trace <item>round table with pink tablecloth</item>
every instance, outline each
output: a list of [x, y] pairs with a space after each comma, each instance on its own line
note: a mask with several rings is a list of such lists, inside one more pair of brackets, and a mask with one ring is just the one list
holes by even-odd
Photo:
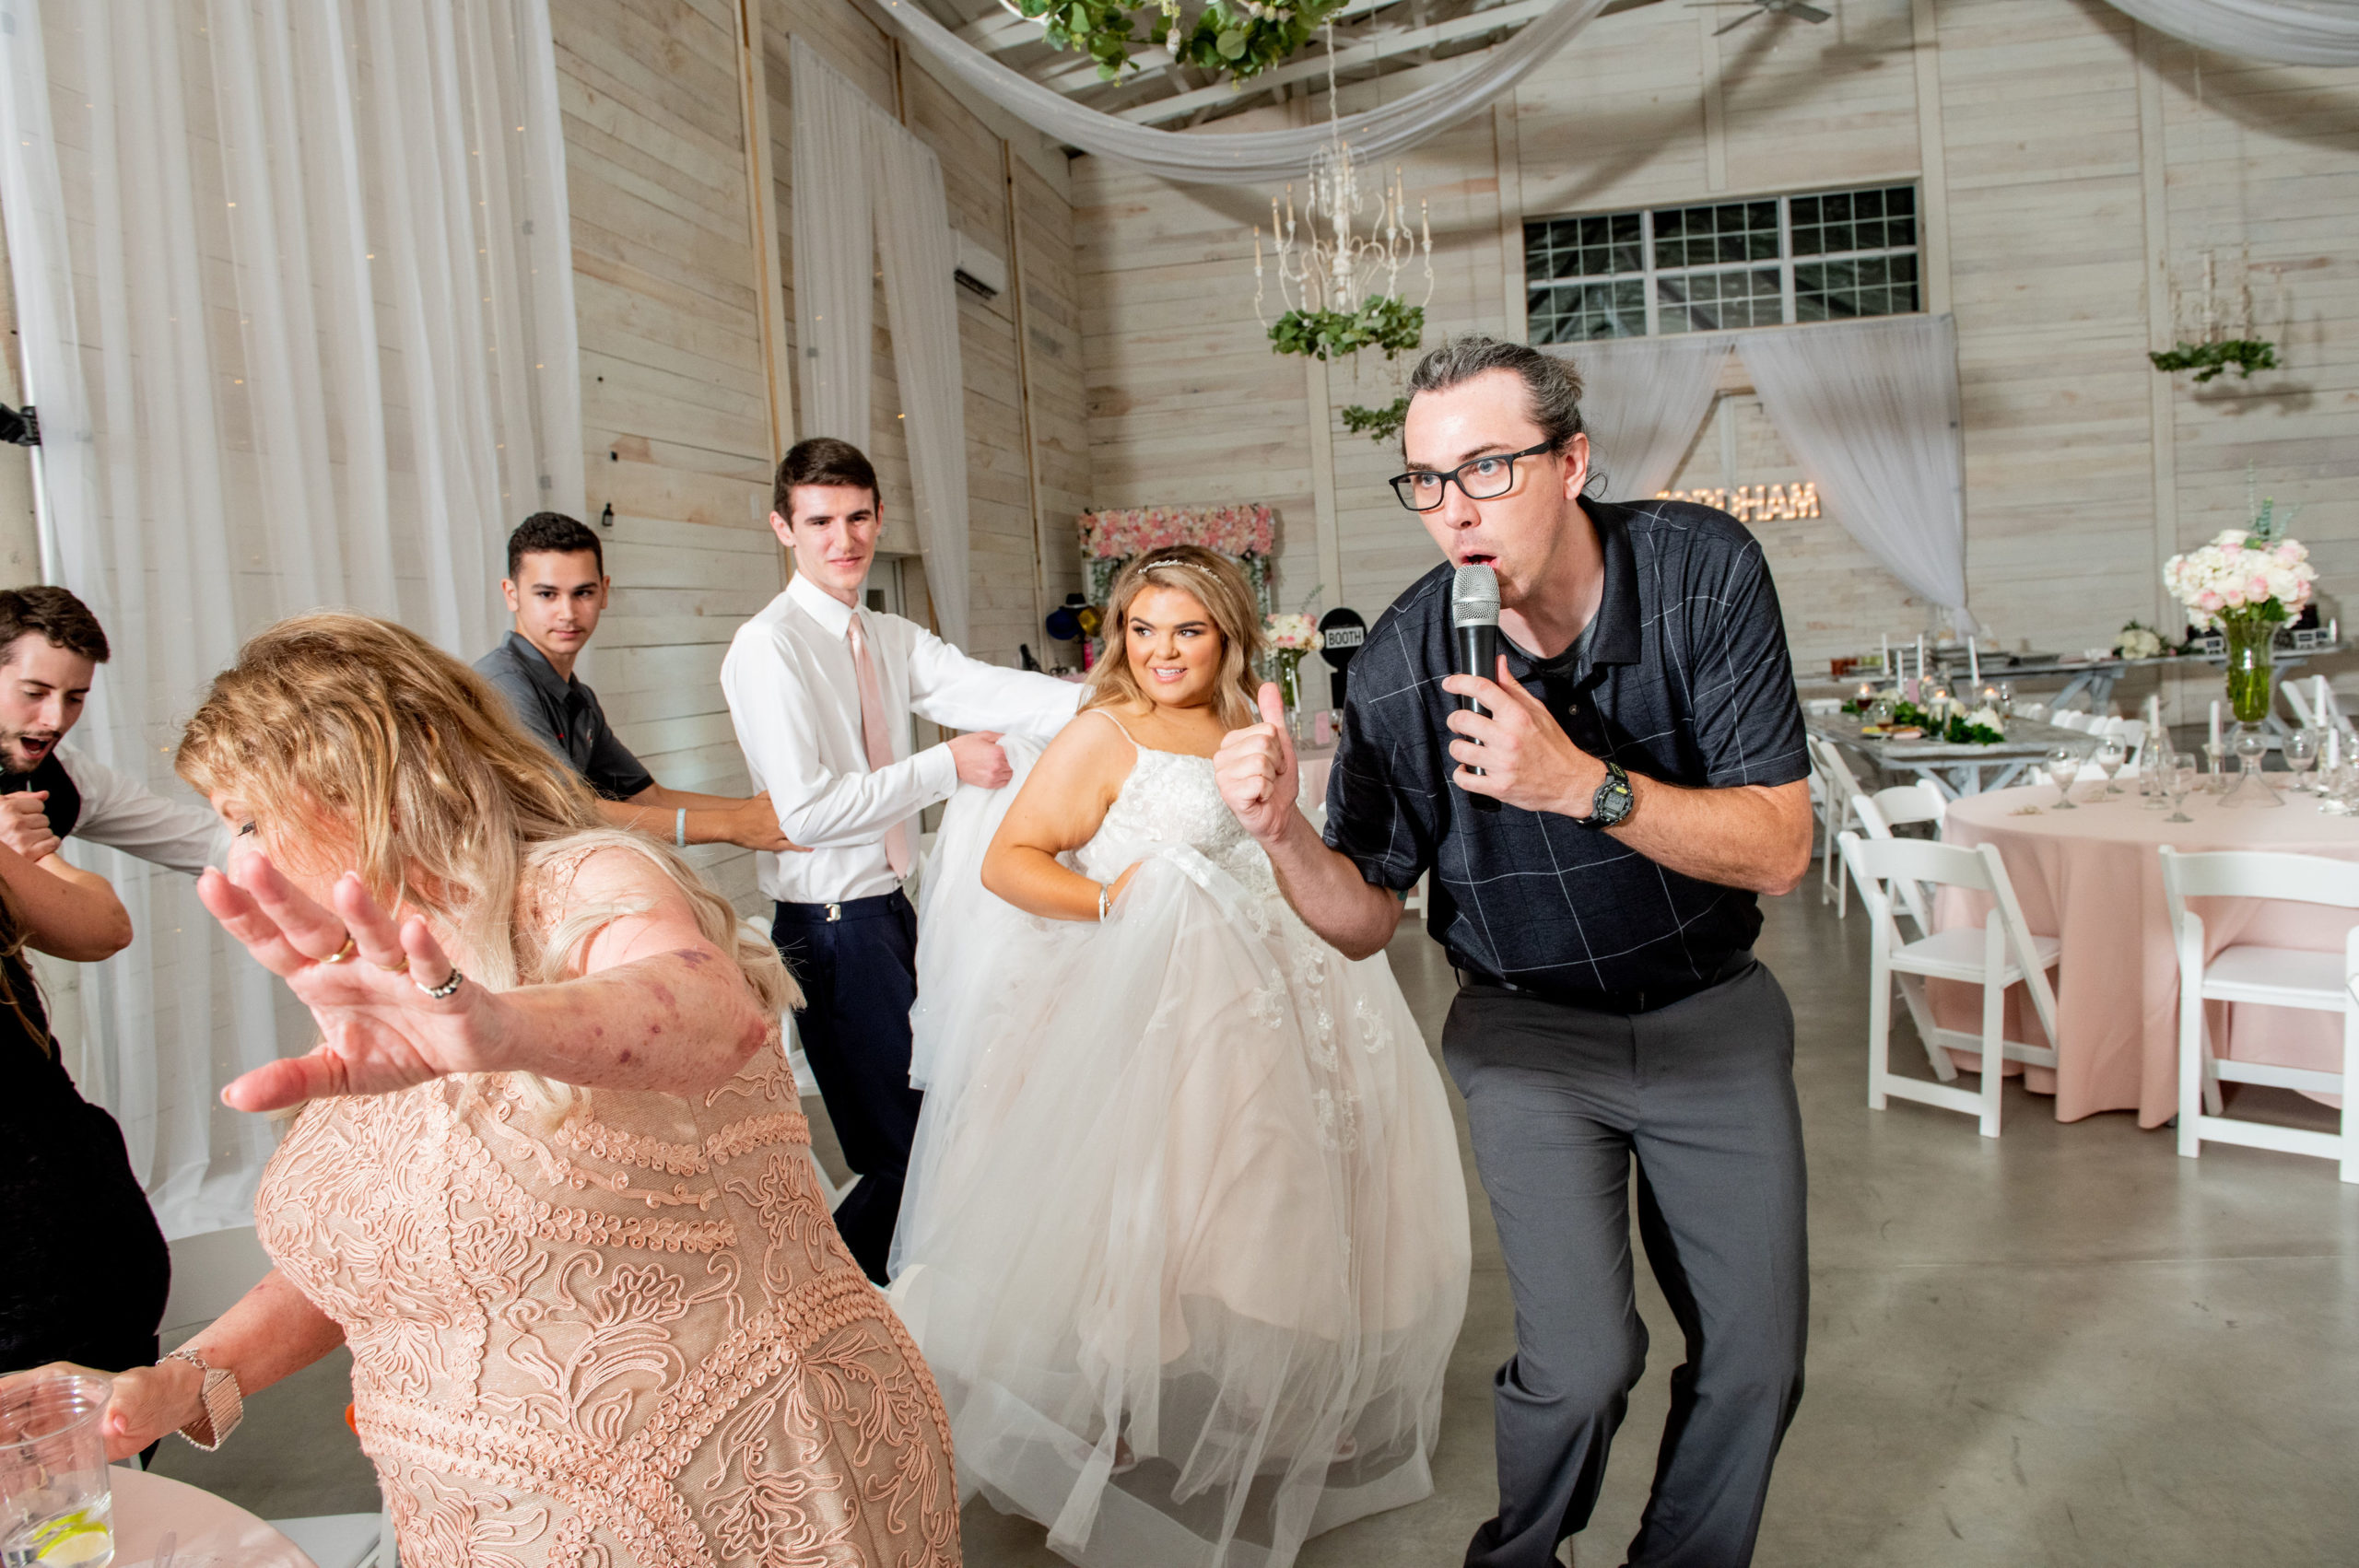
[[[2164, 843], [2184, 851], [2242, 849], [2306, 853], [2359, 861], [2359, 818], [2324, 815], [2313, 796], [2287, 794], [2283, 809], [2224, 809], [2209, 795], [2187, 800], [2188, 824], [2171, 824], [2132, 793], [2099, 798], [2093, 784], [2075, 789], [2076, 810], [2058, 812], [2052, 786], [2014, 788], [1963, 798], [1949, 804], [1942, 836], [1948, 842], [1998, 847], [2031, 931], [2061, 941], [2056, 978], [2059, 1067], [2025, 1067], [2026, 1087], [2055, 1095], [2057, 1119], [2071, 1121], [2103, 1110], [2135, 1109], [2141, 1127], [2158, 1127], [2176, 1116], [2177, 967], [2157, 850]], [[2213, 1048], [2226, 1058], [2334, 1071], [2341, 1070], [2341, 1020], [2332, 1014], [2241, 1005], [2213, 1018]], [[2253, 900], [2204, 899], [2194, 905], [2205, 919], [2206, 959], [2237, 942], [2340, 953], [2354, 917], [2318, 906]], [[1979, 1031], [1978, 989], [1932, 981], [1928, 995], [1942, 1024]], [[1936, 912], [1937, 924], [1981, 923], [1989, 900], [1947, 890]], [[2009, 1038], [2036, 1042], [2041, 1038], [2036, 1016], [2017, 989], [2009, 999]]]

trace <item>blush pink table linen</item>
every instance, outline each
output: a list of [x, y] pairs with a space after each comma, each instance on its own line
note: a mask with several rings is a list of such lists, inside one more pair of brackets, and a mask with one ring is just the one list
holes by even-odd
[[110, 1470], [115, 1541], [114, 1568], [150, 1568], [167, 1533], [175, 1537], [173, 1568], [315, 1568], [313, 1562], [288, 1537], [247, 1511], [214, 1494], [179, 1480], [118, 1465]]
[[[2031, 931], [2062, 942], [2055, 979], [2060, 1036], [2057, 1069], [2009, 1063], [2033, 1092], [2054, 1094], [2056, 1118], [2068, 1122], [2107, 1110], [2135, 1110], [2142, 1128], [2160, 1127], [2177, 1114], [2177, 967], [2157, 849], [2165, 843], [2184, 852], [2238, 849], [2304, 853], [2359, 861], [2359, 819], [2323, 815], [2312, 796], [2289, 795], [2283, 810], [2222, 809], [2207, 795], [2188, 800], [2189, 824], [2170, 824], [2130, 794], [2095, 801], [2093, 784], [2075, 788], [2076, 810], [2057, 813], [2055, 788], [2043, 785], [1988, 792], [1951, 802], [1942, 836], [1947, 842], [1998, 847]], [[2341, 1070], [2341, 1024], [2337, 1015], [2281, 1009], [2212, 1004], [2213, 1048], [2228, 1059], [2332, 1071]], [[2201, 899], [2192, 905], [2205, 921], [2206, 960], [2236, 942], [2341, 953], [2355, 918], [2320, 906], [2245, 899]], [[1980, 1030], [1978, 988], [1937, 980], [1928, 989], [1936, 1015], [1945, 1026]], [[1949, 889], [1936, 907], [1937, 925], [1982, 924], [1989, 899]], [[2019, 985], [2008, 997], [2008, 1037], [2037, 1044], [2043, 1040], [2036, 1012]], [[2033, 804], [2039, 814], [2013, 814]]]

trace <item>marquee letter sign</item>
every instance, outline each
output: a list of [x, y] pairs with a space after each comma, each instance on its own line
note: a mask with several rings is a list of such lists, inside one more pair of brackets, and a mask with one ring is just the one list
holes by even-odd
[[1817, 518], [1822, 515], [1815, 483], [1804, 482], [1792, 485], [1739, 486], [1731, 489], [1719, 488], [1658, 492], [1656, 498], [1692, 502], [1727, 511], [1738, 521], [1748, 523]]

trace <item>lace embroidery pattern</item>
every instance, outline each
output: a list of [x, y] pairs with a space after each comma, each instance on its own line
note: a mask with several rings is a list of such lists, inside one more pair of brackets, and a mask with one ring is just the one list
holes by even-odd
[[[750, 1562], [796, 1568], [950, 1568], [958, 1562], [957, 1498], [940, 1398], [912, 1343], [835, 1235], [808, 1163], [808, 1125], [797, 1111], [741, 1108], [792, 1103], [782, 1054], [773, 1049], [701, 1100], [604, 1091], [561, 1126], [539, 1129], [493, 1081], [430, 1084], [395, 1095], [318, 1103], [305, 1111], [272, 1161], [256, 1204], [262, 1236], [282, 1270], [345, 1328], [355, 1357], [356, 1422], [380, 1475], [406, 1559], [441, 1568], [694, 1568]], [[654, 1195], [672, 1214], [645, 1211]]]

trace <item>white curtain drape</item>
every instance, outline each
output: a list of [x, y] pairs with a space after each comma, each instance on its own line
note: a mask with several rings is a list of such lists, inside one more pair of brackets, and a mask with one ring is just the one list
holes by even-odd
[[873, 258], [874, 250], [867, 146], [874, 110], [865, 94], [798, 38], [792, 40], [791, 72], [792, 113], [791, 225], [799, 354], [800, 434], [867, 444], [872, 404]]
[[2350, 0], [2110, 0], [2116, 7], [2146, 25], [2200, 47], [2246, 58], [2279, 64], [2326, 67], [2359, 65], [2359, 5]]
[[945, 639], [963, 648], [968, 630], [969, 576], [968, 472], [962, 364], [955, 280], [956, 254], [941, 165], [935, 154], [914, 136], [890, 123], [869, 145], [874, 187], [885, 198], [876, 205], [877, 246], [909, 448], [916, 518], [936, 628]]
[[[0, 173], [29, 400], [41, 409], [45, 443], [36, 457], [50, 575], [93, 605], [113, 646], [74, 743], [163, 792], [192, 800], [170, 770], [179, 724], [244, 638], [281, 616], [325, 603], [397, 617], [469, 659], [494, 640], [504, 532], [531, 510], [581, 510], [584, 479], [568, 212], [555, 64], [545, 0], [161, 0], [142, 6], [0, 0]], [[85, 845], [73, 855], [115, 883], [139, 935], [125, 955], [80, 971], [82, 1086], [116, 1114], [168, 1235], [250, 1223], [252, 1183], [272, 1140], [267, 1123], [218, 1106], [218, 1085], [272, 1055], [309, 1045], [309, 1018], [202, 912], [187, 877]]]
[[1825, 510], [1909, 590], [1947, 612], [1953, 626], [1970, 631], [1975, 624], [1966, 610], [1963, 481], [1954, 327], [1952, 317], [1912, 315], [1743, 334], [1738, 346], [1768, 417], [1805, 473], [1814, 477]]
[[881, 273], [912, 478], [918, 534], [936, 628], [945, 639], [963, 646], [969, 624], [968, 473], [953, 235], [940, 162], [933, 152], [798, 37], [792, 41], [793, 141], [792, 249], [804, 399], [803, 431], [867, 444], [872, 413], [873, 277]]
[[1546, 351], [1571, 363], [1583, 380], [1582, 414], [1589, 431], [1592, 468], [1603, 473], [1607, 497], [1636, 500], [1653, 497], [1670, 482], [1712, 405], [1716, 387], [1732, 339], [1726, 333], [1610, 339], [1550, 347]]
[[[1331, 135], [1326, 123], [1278, 131], [1236, 133], [1162, 131], [1090, 109], [1002, 64], [936, 22], [913, 0], [879, 0], [879, 6], [921, 54], [960, 81], [1050, 137], [1086, 151], [1119, 158], [1174, 182], [1242, 184], [1300, 179], [1308, 158]], [[1454, 75], [1375, 109], [1343, 117], [1342, 127], [1358, 157], [1376, 164], [1402, 154], [1473, 114], [1513, 88], [1604, 9], [1606, 0], [1560, 0], [1559, 4]]]

